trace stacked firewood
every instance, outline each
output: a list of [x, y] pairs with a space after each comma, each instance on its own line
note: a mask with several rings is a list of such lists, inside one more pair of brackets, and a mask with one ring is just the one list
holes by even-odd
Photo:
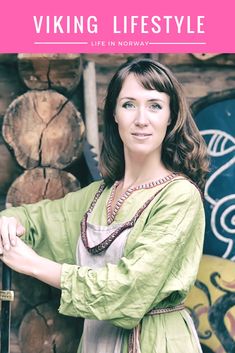
[[[11, 154], [3, 142], [0, 146], [3, 152], [2, 167], [7, 169], [6, 174], [12, 174], [16, 177], [14, 181], [6, 177], [6, 181], [3, 187], [8, 189], [6, 197], [6, 207], [37, 202], [42, 199], [57, 199], [62, 197], [67, 193], [78, 189], [80, 185], [78, 179], [67, 170], [82, 154], [85, 127], [81, 114], [71, 99], [80, 82], [82, 71], [82, 64], [80, 55], [71, 55], [53, 54], [49, 55], [27, 54], [22, 54], [17, 57], [19, 75], [26, 86], [25, 93], [15, 98], [7, 108], [2, 125], [2, 133], [5, 141], [14, 154]], [[78, 343], [82, 328], [82, 320], [66, 317], [58, 314], [59, 291], [55, 290], [48, 286], [34, 279], [14, 273], [13, 280], [13, 288], [15, 292], [15, 299], [12, 305], [12, 326], [17, 329], [20, 349], [22, 353], [48, 352], [76, 353]]]

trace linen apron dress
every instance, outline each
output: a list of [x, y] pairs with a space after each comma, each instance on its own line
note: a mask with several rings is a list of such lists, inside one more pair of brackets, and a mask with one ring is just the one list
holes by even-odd
[[[81, 190], [68, 194], [63, 199], [54, 201], [45, 200], [33, 205], [27, 205], [2, 211], [1, 215], [5, 215], [18, 217], [27, 230], [23, 238], [41, 255], [62, 263], [60, 312], [67, 315], [85, 317], [84, 331], [78, 352], [87, 353], [128, 353], [128, 341], [133, 329], [141, 322], [140, 347], [142, 353], [197, 353], [201, 352], [196, 332], [189, 314], [184, 310], [155, 315], [145, 315], [154, 308], [166, 308], [174, 306], [184, 301], [195, 280], [202, 252], [205, 222], [203, 206], [200, 194], [196, 187], [186, 179], [176, 177], [166, 185], [157, 194], [143, 211], [132, 227], [125, 230], [114, 240], [105, 252], [93, 256], [88, 252], [80, 235], [80, 224], [102, 182], [96, 182]], [[89, 247], [93, 247], [122, 225], [134, 217], [143, 204], [156, 194], [156, 188], [138, 189], [128, 197], [117, 212], [114, 222], [110, 225], [107, 224], [106, 206], [112, 190], [106, 186], [99, 196], [86, 222], [86, 231]]]

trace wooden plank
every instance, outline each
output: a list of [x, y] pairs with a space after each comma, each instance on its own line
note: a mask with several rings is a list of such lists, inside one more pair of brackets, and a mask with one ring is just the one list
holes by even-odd
[[219, 92], [224, 90], [235, 89], [235, 70], [229, 67], [225, 67], [220, 70], [213, 68], [194, 68], [196, 67], [178, 69], [180, 67], [172, 69], [176, 76], [183, 86], [185, 92], [188, 99], [189, 103], [192, 103], [199, 99], [208, 95], [212, 93]]

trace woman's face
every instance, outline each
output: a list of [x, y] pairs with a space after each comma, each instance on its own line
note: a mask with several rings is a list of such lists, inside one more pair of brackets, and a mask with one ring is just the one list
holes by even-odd
[[170, 97], [165, 93], [154, 90], [148, 90], [140, 85], [134, 74], [130, 74], [125, 80], [117, 100], [115, 112], [115, 120], [118, 125], [119, 134], [124, 145], [124, 151], [125, 155], [134, 156], [133, 153], [139, 157], [156, 156], [160, 158], [162, 143], [166, 134], [167, 127], [170, 123]]

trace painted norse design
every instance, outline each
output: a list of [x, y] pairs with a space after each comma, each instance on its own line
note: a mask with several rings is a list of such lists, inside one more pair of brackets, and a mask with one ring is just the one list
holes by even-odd
[[207, 219], [205, 246], [204, 253], [214, 255], [232, 260], [235, 260], [235, 166], [235, 126], [234, 122], [235, 116], [235, 99], [229, 99], [215, 103], [201, 110], [196, 116], [196, 121], [208, 147], [208, 152], [211, 159], [211, 169], [205, 189], [205, 204]]

